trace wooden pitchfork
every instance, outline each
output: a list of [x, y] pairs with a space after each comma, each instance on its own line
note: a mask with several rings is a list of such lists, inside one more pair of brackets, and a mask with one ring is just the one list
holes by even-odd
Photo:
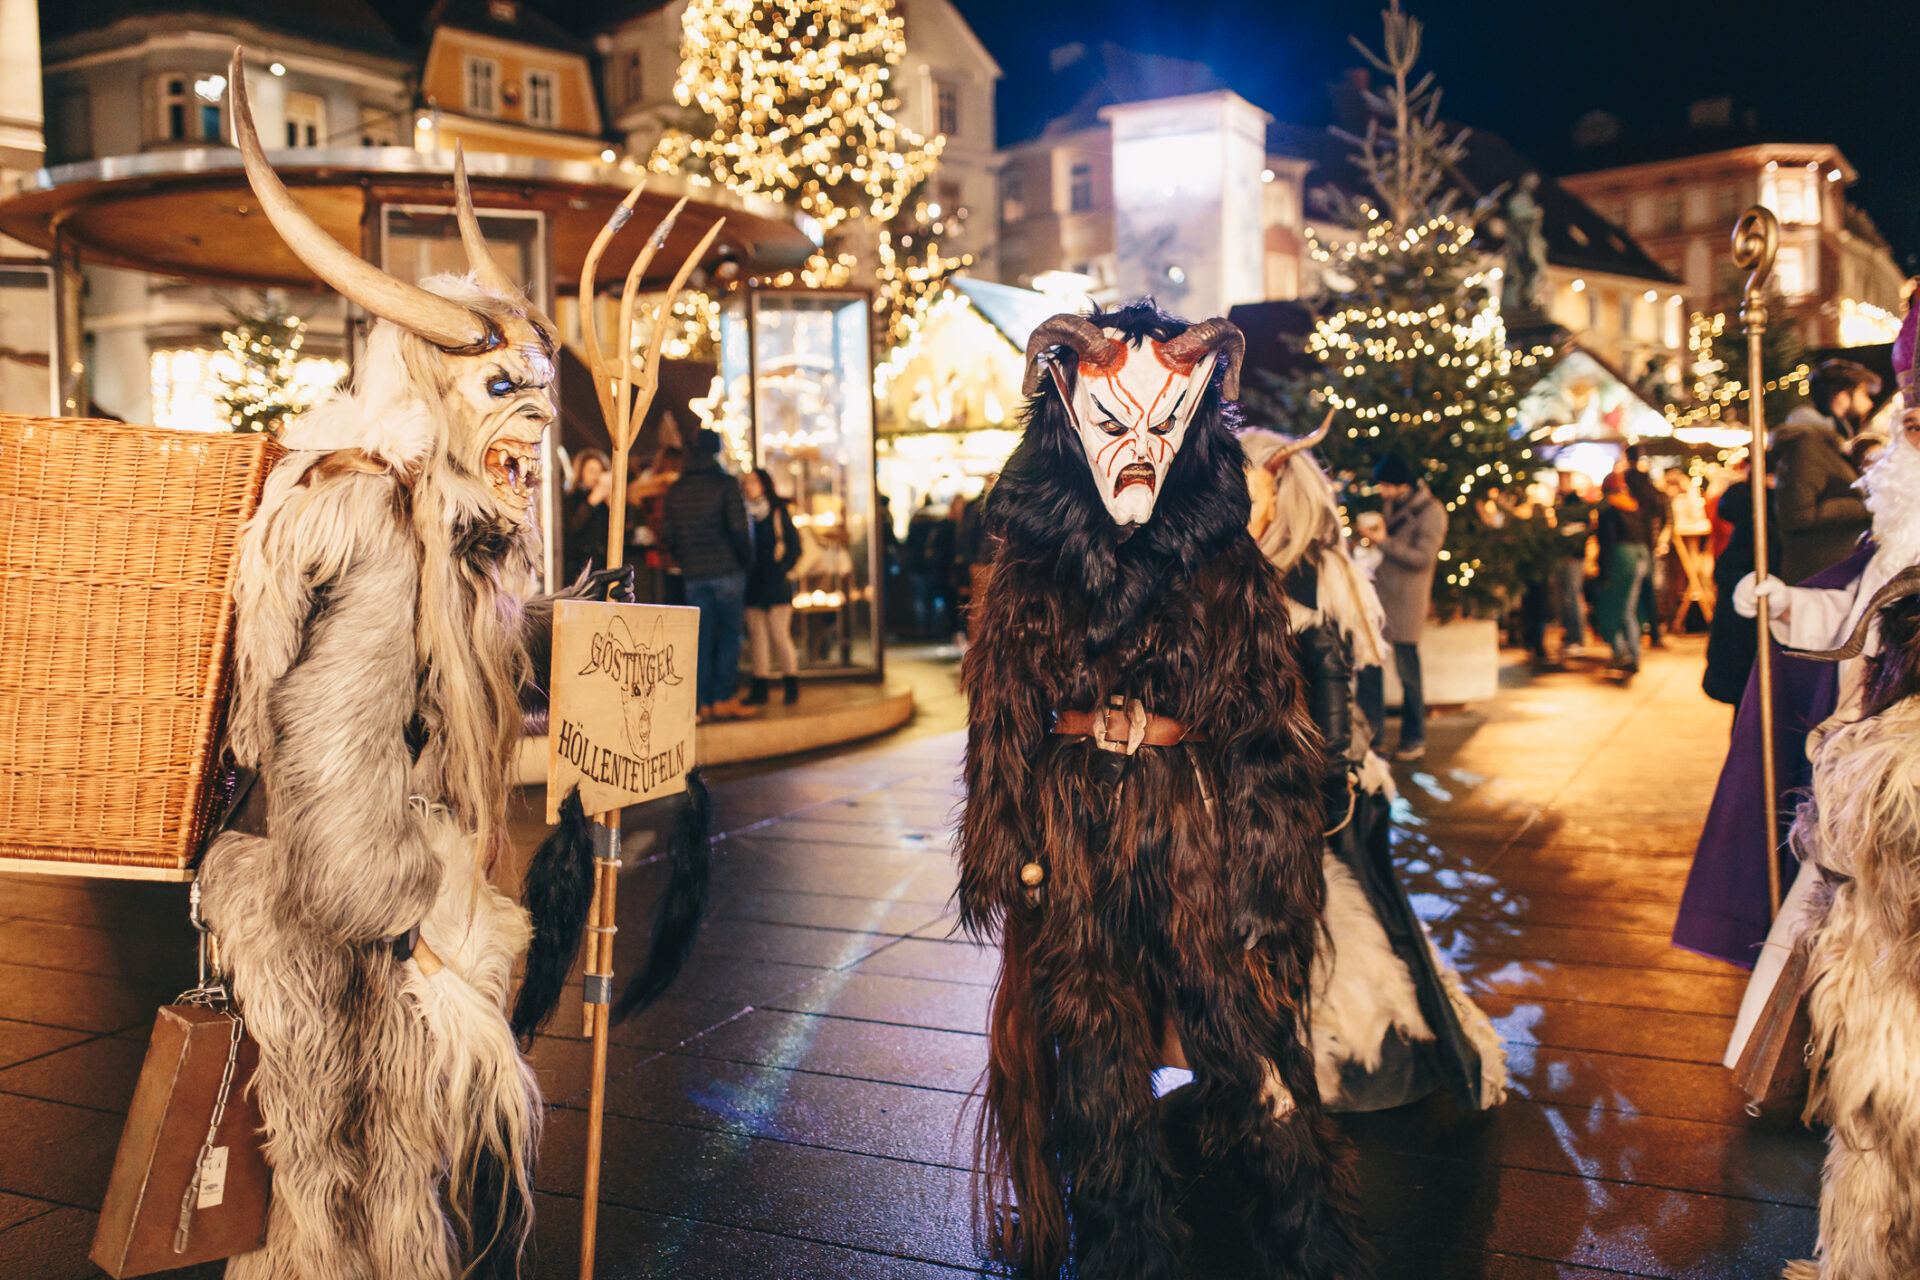
[[[644, 175], [613, 213], [595, 238], [581, 271], [579, 292], [583, 346], [612, 445], [612, 488], [606, 568], [620, 568], [624, 563], [628, 460], [635, 435], [657, 391], [659, 367], [673, 304], [695, 266], [703, 259], [725, 223], [717, 219], [681, 265], [652, 313], [651, 332], [644, 358], [631, 352], [631, 338], [640, 282], [688, 201], [683, 197], [654, 230], [627, 275], [621, 299], [616, 355], [609, 357], [600, 348], [594, 310], [597, 266], [611, 239], [625, 226], [647, 182]], [[617, 809], [595, 816], [595, 895], [589, 912], [584, 953], [584, 1025], [592, 1043], [591, 1085], [582, 1214], [579, 1276], [591, 1280], [594, 1273], [612, 983], [618, 873], [621, 866], [621, 812]]]

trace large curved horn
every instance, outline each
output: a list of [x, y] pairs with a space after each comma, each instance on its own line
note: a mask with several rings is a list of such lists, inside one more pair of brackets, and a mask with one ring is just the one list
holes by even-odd
[[1192, 325], [1162, 346], [1164, 353], [1178, 360], [1196, 363], [1210, 351], [1222, 352], [1227, 365], [1222, 384], [1222, 394], [1226, 399], [1235, 400], [1239, 397], [1241, 367], [1245, 351], [1245, 339], [1241, 331], [1227, 319], [1216, 317]]
[[463, 306], [385, 274], [345, 248], [317, 224], [291, 196], [267, 160], [256, 131], [245, 86], [242, 50], [236, 47], [229, 68], [229, 105], [248, 180], [265, 214], [291, 250], [326, 284], [379, 318], [387, 319], [443, 349], [454, 351], [484, 349], [500, 341], [497, 329]]
[[526, 301], [522, 289], [508, 277], [492, 254], [478, 223], [472, 202], [465, 164], [463, 144], [456, 140], [454, 177], [457, 222], [469, 266], [479, 283], [488, 290], [524, 306]]
[[523, 289], [512, 280], [499, 265], [484, 237], [472, 201], [464, 163], [464, 146], [456, 140], [455, 172], [456, 216], [470, 269], [482, 286], [516, 305], [550, 335], [558, 335], [558, 325], [532, 303]]
[[1328, 435], [1336, 411], [1330, 408], [1320, 426], [1307, 436], [1295, 439], [1290, 439], [1266, 459], [1263, 465], [1271, 473], [1277, 475], [1289, 459], [1296, 454], [1316, 446]]
[[1024, 395], [1032, 396], [1041, 386], [1043, 357], [1049, 348], [1058, 345], [1072, 347], [1084, 360], [1097, 364], [1109, 363], [1117, 353], [1118, 344], [1082, 315], [1063, 313], [1049, 318], [1035, 328], [1029, 338], [1026, 349], [1027, 364], [1022, 390]]

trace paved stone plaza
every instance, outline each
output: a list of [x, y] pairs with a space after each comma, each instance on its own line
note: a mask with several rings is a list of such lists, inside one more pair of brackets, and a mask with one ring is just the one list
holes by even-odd
[[[1369, 1227], [1388, 1278], [1769, 1277], [1813, 1245], [1819, 1142], [1787, 1113], [1751, 1120], [1718, 1061], [1744, 980], [1735, 969], [1671, 949], [1666, 937], [1726, 739], [1729, 712], [1699, 694], [1700, 646], [1681, 641], [1625, 690], [1578, 672], [1511, 680], [1496, 702], [1435, 720], [1426, 762], [1402, 769], [1400, 852], [1418, 907], [1507, 1038], [1514, 1094], [1497, 1113], [1461, 1118], [1444, 1101], [1342, 1121], [1359, 1146]], [[920, 673], [935, 695], [911, 730], [828, 758], [719, 779], [713, 913], [694, 962], [670, 998], [616, 1033], [610, 1074], [600, 1276], [727, 1280], [956, 1276], [978, 1270], [968, 1228], [969, 1094], [981, 1070], [993, 955], [951, 937], [949, 840], [961, 741], [950, 666]], [[41, 1280], [98, 1275], [84, 1257], [155, 1006], [193, 981], [183, 888], [41, 879], [0, 879], [0, 1278]], [[552, 1110], [540, 1168], [540, 1276], [574, 1276], [587, 1067], [572, 999], [533, 1054]], [[1204, 1170], [1186, 1198], [1206, 1245], [1193, 1270], [1209, 1279], [1238, 1271], [1232, 1224], [1207, 1220]], [[641, 861], [623, 880], [622, 972], [643, 942], [659, 870]], [[643, 859], [648, 836], [635, 834], [628, 856]]]

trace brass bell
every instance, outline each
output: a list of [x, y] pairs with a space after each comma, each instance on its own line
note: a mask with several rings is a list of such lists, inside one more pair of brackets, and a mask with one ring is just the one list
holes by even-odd
[[1045, 870], [1038, 862], [1030, 862], [1022, 866], [1020, 873], [1020, 878], [1023, 885], [1029, 888], [1036, 888], [1041, 885], [1045, 878]]

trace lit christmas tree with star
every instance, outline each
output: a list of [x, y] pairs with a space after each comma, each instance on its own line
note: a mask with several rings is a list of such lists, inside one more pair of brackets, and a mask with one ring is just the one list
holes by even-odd
[[1386, 12], [1383, 56], [1353, 42], [1392, 82], [1366, 98], [1373, 115], [1364, 136], [1346, 135], [1372, 196], [1334, 194], [1334, 220], [1354, 230], [1351, 240], [1310, 244], [1330, 290], [1329, 302], [1307, 344], [1320, 369], [1283, 389], [1279, 397], [1296, 424], [1333, 408], [1336, 424], [1320, 450], [1331, 469], [1367, 480], [1377, 459], [1394, 453], [1414, 466], [1449, 512], [1449, 532], [1435, 578], [1434, 603], [1440, 616], [1491, 616], [1512, 603], [1545, 526], [1521, 510], [1525, 486], [1545, 463], [1515, 431], [1516, 411], [1551, 348], [1512, 350], [1500, 310], [1498, 279], [1475, 242], [1478, 223], [1494, 209], [1490, 198], [1464, 210], [1445, 177], [1465, 153], [1466, 137], [1438, 120], [1438, 96], [1430, 74], [1410, 84], [1420, 44], [1420, 25], [1395, 4]]

